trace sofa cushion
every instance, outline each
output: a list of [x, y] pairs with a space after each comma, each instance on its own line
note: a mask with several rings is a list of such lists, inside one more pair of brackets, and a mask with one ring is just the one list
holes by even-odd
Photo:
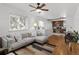
[[3, 41], [5, 39], [8, 43], [10, 41], [14, 43], [15, 41], [14, 37], [12, 36], [7, 37], [9, 36], [2, 36]]
[[45, 43], [47, 40], [47, 36], [36, 36], [35, 39], [36, 42], [41, 43]]
[[30, 34], [32, 33], [25, 33], [23, 34], [22, 35], [22, 39], [33, 36]]
[[6, 35], [6, 39], [11, 39], [12, 38], [16, 43], [16, 41], [14, 37], [15, 36], [11, 34], [7, 34], [9, 35]]
[[28, 37], [23, 39], [24, 40], [27, 42], [29, 42], [29, 43], [34, 41], [34, 38], [32, 37]]
[[8, 43], [12, 44], [15, 43], [15, 39], [14, 38], [10, 38], [6, 37], [6, 38], [8, 42]]
[[17, 42], [18, 41], [16, 37], [14, 35], [15, 42]]
[[24, 46], [24, 42], [16, 42], [10, 46], [9, 51], [17, 49], [23, 46]]
[[14, 38], [14, 35], [9, 34], [7, 35], [5, 36], [9, 38]]
[[11, 45], [10, 50], [12, 50], [17, 49], [21, 47], [29, 44], [33, 42], [35, 40], [31, 38], [26, 39], [28, 38], [24, 38], [24, 39], [18, 42], [15, 42], [15, 43]]
[[14, 37], [16, 42], [19, 41], [23, 40], [22, 39], [22, 37], [19, 33], [19, 35], [15, 35]]

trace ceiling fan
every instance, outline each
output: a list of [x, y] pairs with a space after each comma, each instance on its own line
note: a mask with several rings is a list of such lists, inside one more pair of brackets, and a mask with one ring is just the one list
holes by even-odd
[[31, 7], [36, 9], [32, 10], [31, 9], [31, 13], [33, 11], [41, 12], [42, 11], [48, 11], [48, 9], [44, 9], [43, 7], [47, 5], [44, 3], [43, 4], [37, 3], [36, 5], [38, 6], [36, 7], [32, 5], [28, 5]]

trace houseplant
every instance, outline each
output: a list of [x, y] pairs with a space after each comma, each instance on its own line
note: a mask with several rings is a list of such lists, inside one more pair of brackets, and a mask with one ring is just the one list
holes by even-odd
[[72, 34], [72, 38], [73, 36], [72, 42], [76, 42], [76, 44], [79, 39], [79, 35], [77, 31], [74, 31]]
[[68, 32], [65, 37], [69, 42], [73, 42], [77, 43], [77, 42], [79, 39], [79, 35], [77, 31], [72, 31], [74, 32]]

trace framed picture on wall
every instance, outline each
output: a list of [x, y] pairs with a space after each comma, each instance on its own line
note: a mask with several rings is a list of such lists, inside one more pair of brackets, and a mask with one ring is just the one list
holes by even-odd
[[65, 31], [65, 29], [63, 25], [64, 21], [62, 20], [55, 20], [57, 21], [52, 21], [53, 32], [56, 33], [64, 33]]
[[10, 26], [9, 30], [12, 31], [20, 30], [24, 30], [25, 28], [25, 23], [26, 19], [23, 17], [14, 15], [10, 15], [10, 20], [9, 24]]

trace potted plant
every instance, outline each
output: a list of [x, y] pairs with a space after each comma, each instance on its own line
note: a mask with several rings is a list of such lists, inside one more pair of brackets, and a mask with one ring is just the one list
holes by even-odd
[[76, 42], [79, 40], [79, 36], [78, 32], [74, 31], [72, 34], [72, 38], [73, 36], [72, 42], [78, 43]]

